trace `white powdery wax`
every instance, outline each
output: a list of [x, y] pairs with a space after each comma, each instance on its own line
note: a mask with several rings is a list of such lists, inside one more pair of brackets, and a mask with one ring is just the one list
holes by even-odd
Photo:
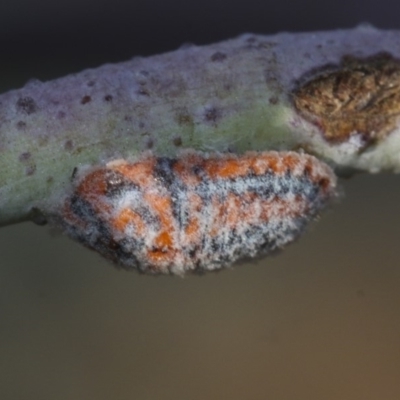
[[67, 198], [62, 214], [62, 224], [68, 235], [95, 250], [118, 265], [128, 269], [133, 268], [145, 273], [167, 273], [182, 274], [187, 271], [216, 270], [230, 265], [239, 259], [272, 253], [296, 239], [303, 231], [305, 227], [335, 195], [336, 177], [328, 166], [311, 155], [293, 152], [250, 152], [240, 155], [214, 153], [210, 154], [186, 151], [176, 158], [155, 157], [149, 154], [134, 162], [120, 160], [92, 170], [78, 180], [72, 195]]

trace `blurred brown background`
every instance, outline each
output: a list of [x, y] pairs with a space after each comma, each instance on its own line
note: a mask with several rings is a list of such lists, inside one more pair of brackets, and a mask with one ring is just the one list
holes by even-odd
[[[192, 399], [353, 400], [400, 399], [400, 248], [398, 239], [400, 232], [400, 176], [364, 176], [343, 182], [346, 197], [320, 220], [302, 239], [279, 256], [216, 274], [188, 278], [146, 277], [114, 269], [99, 257], [64, 238], [51, 235], [48, 229], [27, 223], [0, 229], [0, 399], [59, 400]], [[22, 86], [30, 77], [45, 80], [105, 63], [171, 50], [186, 42], [207, 43], [235, 36], [246, 31], [265, 33], [350, 27], [366, 20], [382, 28], [399, 28], [400, 3], [396, 0], [274, 1], [240, 0], [185, 0], [57, 0], [3, 0], [0, 4], [0, 91]]]

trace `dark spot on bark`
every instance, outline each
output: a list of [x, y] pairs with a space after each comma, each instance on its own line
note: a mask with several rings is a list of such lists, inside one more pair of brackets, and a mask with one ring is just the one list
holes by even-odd
[[139, 129], [143, 129], [145, 127], [145, 123], [142, 121], [141, 120], [138, 124]]
[[47, 184], [52, 184], [54, 182], [54, 178], [52, 176], [48, 176], [46, 180]]
[[131, 117], [133, 116], [127, 115], [124, 116], [124, 121], [131, 122], [132, 122], [133, 118]]
[[400, 62], [387, 54], [378, 54], [371, 57], [361, 59], [349, 56], [343, 58], [339, 66], [328, 66], [319, 71], [314, 71], [310, 79], [308, 74], [304, 83], [300, 83], [298, 87], [293, 93], [293, 101], [296, 108], [303, 117], [317, 126], [322, 130], [325, 139], [333, 143], [341, 143], [346, 141], [355, 134], [360, 135], [364, 142], [362, 150], [384, 138], [395, 129], [397, 121], [400, 116]]
[[96, 81], [92, 80], [88, 82], [87, 85], [89, 87], [93, 87], [95, 85]]
[[230, 83], [224, 83], [223, 85], [223, 89], [228, 93], [230, 93], [232, 89], [232, 84]]
[[137, 93], [140, 95], [146, 96], [150, 96], [149, 92], [144, 88], [140, 88]]
[[84, 95], [86, 96], [83, 96], [81, 100], [81, 104], [83, 104], [83, 105], [88, 103], [91, 102], [92, 99], [91, 98], [89, 95]]
[[228, 56], [224, 53], [218, 51], [211, 55], [211, 58], [210, 58], [212, 62], [220, 62], [224, 61], [227, 57]]
[[113, 100], [113, 96], [109, 94], [104, 96], [104, 100], [107, 102], [111, 102]]
[[211, 108], [207, 108], [204, 113], [204, 117], [207, 122], [210, 122], [214, 124], [217, 122], [221, 115], [220, 111], [215, 107], [209, 107]]
[[57, 114], [57, 118], [60, 119], [64, 119], [66, 117], [66, 113], [63, 111], [59, 111]]
[[25, 153], [21, 153], [19, 157], [19, 161], [24, 162], [25, 162], [31, 159], [31, 153], [29, 152], [23, 152]]
[[269, 103], [273, 105], [274, 105], [278, 104], [279, 100], [277, 96], [273, 96], [269, 98]]
[[22, 121], [18, 121], [16, 125], [17, 129], [20, 130], [24, 130], [27, 126], [26, 122]]
[[188, 113], [184, 112], [182, 113], [178, 113], [176, 117], [176, 119], [179, 125], [193, 125], [193, 119], [191, 115]]
[[153, 148], [154, 144], [154, 142], [152, 138], [148, 137], [148, 139], [147, 137], [144, 144], [146, 149], [150, 149]]
[[71, 140], [67, 140], [64, 145], [65, 150], [69, 151], [73, 150], [73, 141]]
[[182, 145], [182, 138], [180, 137], [175, 137], [173, 140], [173, 144], [178, 147]]
[[27, 166], [25, 170], [25, 174], [28, 176], [29, 176], [33, 175], [36, 171], [36, 165], [34, 164]]
[[26, 97], [19, 98], [16, 104], [18, 111], [22, 112], [28, 115], [35, 113], [38, 109], [38, 108], [33, 98], [28, 96]]

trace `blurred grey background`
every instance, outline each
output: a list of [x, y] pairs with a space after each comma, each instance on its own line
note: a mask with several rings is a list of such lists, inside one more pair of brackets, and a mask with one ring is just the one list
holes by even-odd
[[[114, 269], [95, 254], [44, 228], [28, 223], [0, 229], [0, 395], [1, 400], [26, 399], [32, 400], [219, 399], [287, 399], [368, 400], [400, 398], [400, 248], [398, 239], [400, 232], [400, 177], [391, 175], [370, 176], [362, 175], [341, 183], [347, 195], [298, 242], [276, 257], [203, 277], [191, 276], [184, 279], [167, 277], [147, 277]], [[269, 33], [280, 31], [306, 31], [349, 27], [367, 21], [381, 28], [400, 28], [400, 4], [397, 0], [273, 1], [247, 0], [111, 0], [3, 0], [0, 4], [0, 91], [22, 86], [29, 78], [46, 80], [106, 63], [172, 50], [186, 42], [204, 44], [232, 37], [244, 32]]]

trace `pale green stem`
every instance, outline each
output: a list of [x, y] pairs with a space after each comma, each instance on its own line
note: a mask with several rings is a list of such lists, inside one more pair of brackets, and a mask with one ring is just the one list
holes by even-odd
[[186, 47], [173, 52], [147, 58], [138, 58], [119, 64], [107, 65], [46, 83], [32, 81], [22, 89], [11, 91], [0, 96], [0, 224], [4, 225], [31, 217], [34, 209], [45, 214], [69, 189], [74, 168], [102, 163], [117, 158], [134, 158], [139, 153], [151, 150], [154, 154], [173, 155], [183, 148], [191, 148], [204, 151], [241, 152], [248, 150], [285, 149], [303, 149], [318, 156], [335, 167], [376, 171], [384, 169], [400, 169], [399, 132], [395, 131], [383, 141], [361, 153], [354, 138], [344, 143], [331, 143], [324, 139], [318, 127], [301, 116], [293, 105], [292, 94], [299, 80], [315, 69], [328, 64], [339, 65], [344, 55], [367, 57], [383, 51], [389, 52], [395, 57], [400, 55], [400, 32], [384, 32], [365, 26], [354, 29], [319, 33], [285, 34], [262, 36], [247, 34], [235, 39], [203, 47]]

